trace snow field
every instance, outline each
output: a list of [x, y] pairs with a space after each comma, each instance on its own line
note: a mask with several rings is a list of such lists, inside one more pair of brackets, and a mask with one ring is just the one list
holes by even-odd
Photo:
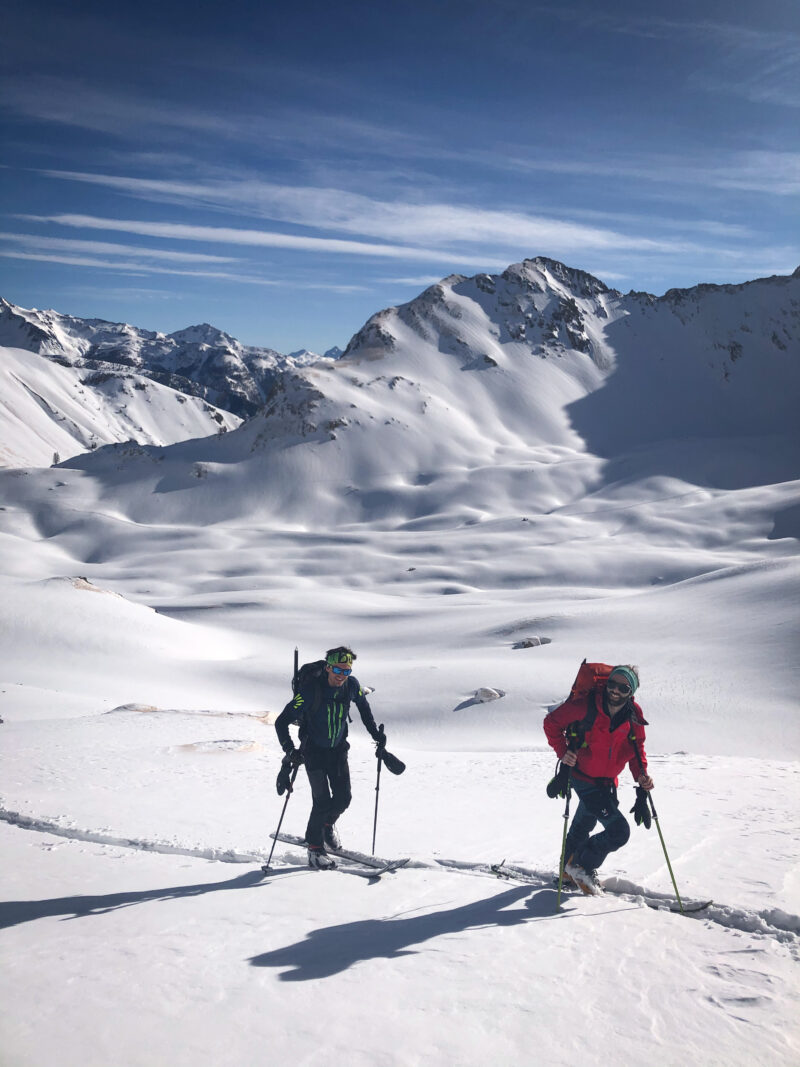
[[[286, 376], [270, 410], [225, 435], [155, 448], [123, 445], [76, 458], [67, 468], [0, 471], [0, 841], [4, 953], [0, 992], [0, 1039], [11, 1067], [197, 1067], [275, 1062], [338, 1065], [627, 1064], [796, 1067], [800, 1054], [797, 648], [798, 622], [796, 363], [789, 333], [796, 278], [653, 297], [617, 294], [551, 261], [534, 260], [492, 278], [449, 278], [409, 304], [374, 316], [339, 363]], [[301, 850], [276, 846], [274, 876], [259, 872], [283, 803], [273, 791], [279, 755], [271, 723], [288, 698], [294, 646], [304, 662], [345, 641], [359, 653], [355, 671], [407, 772], [382, 776], [377, 853], [412, 861], [378, 882], [307, 870]], [[563, 805], [544, 795], [556, 763], [540, 728], [545, 712], [564, 698], [582, 658], [640, 664], [655, 804], [681, 894], [715, 902], [692, 918], [644, 907], [644, 897], [668, 900], [673, 890], [657, 833], [638, 828], [600, 872], [617, 891], [599, 899], [567, 897], [558, 915], [550, 877], [560, 854]], [[376, 761], [357, 716], [351, 731], [354, 803], [340, 822], [345, 844], [364, 851], [371, 843]], [[487, 867], [503, 859], [536, 871], [530, 885], [497, 881]], [[303, 833], [310, 799], [302, 776], [283, 829]], [[626, 771], [619, 792], [624, 813], [635, 797]], [[486, 703], [475, 697], [485, 688], [504, 694]]]

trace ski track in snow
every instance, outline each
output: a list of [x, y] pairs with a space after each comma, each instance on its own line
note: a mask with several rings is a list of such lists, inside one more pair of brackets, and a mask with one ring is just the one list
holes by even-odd
[[[99, 830], [80, 829], [54, 820], [31, 817], [0, 807], [0, 820], [21, 829], [50, 834], [73, 840], [171, 855], [181, 855], [218, 862], [242, 864], [260, 864], [267, 860], [268, 853], [249, 853], [211, 847], [190, 847], [163, 841], [130, 839]], [[713, 902], [707, 909], [683, 917], [705, 920], [746, 933], [770, 938], [790, 946], [793, 954], [800, 960], [800, 917], [775, 908], [756, 912]], [[412, 859], [404, 866], [429, 871], [439, 871], [497, 878], [489, 864], [445, 859], [430, 860]], [[663, 901], [665, 906], [674, 901], [674, 896], [653, 892], [626, 879], [611, 877], [608, 887], [615, 897], [621, 896], [634, 902], [645, 897], [650, 901]], [[524, 884], [530, 884], [532, 889], [552, 889], [554, 872], [518, 868]]]

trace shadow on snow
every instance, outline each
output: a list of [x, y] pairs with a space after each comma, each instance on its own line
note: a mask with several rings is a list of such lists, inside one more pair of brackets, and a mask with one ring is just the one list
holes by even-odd
[[[105, 914], [123, 908], [150, 901], [167, 900], [202, 895], [210, 892], [251, 888], [263, 883], [264, 874], [259, 870], [249, 872], [225, 881], [177, 886], [158, 889], [115, 893], [101, 895], [71, 896], [41, 900], [21, 901], [0, 901], [0, 929], [6, 928], [43, 918], [62, 916], [69, 919]], [[298, 873], [306, 868], [292, 867], [277, 871], [272, 875]]]
[[[547, 889], [531, 896], [531, 886], [517, 886], [494, 896], [452, 909], [400, 918], [369, 919], [313, 930], [302, 941], [250, 958], [251, 966], [286, 968], [279, 976], [282, 981], [301, 981], [329, 977], [344, 971], [358, 962], [379, 958], [393, 959], [413, 952], [409, 947], [440, 936], [496, 926], [515, 926], [536, 918], [554, 918], [554, 893]], [[502, 910], [529, 896], [524, 909]]]

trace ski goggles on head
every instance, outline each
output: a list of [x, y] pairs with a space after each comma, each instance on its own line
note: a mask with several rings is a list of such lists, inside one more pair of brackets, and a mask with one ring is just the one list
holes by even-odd
[[334, 674], [339, 675], [349, 676], [352, 672], [352, 668], [347, 668], [328, 664], [330, 668]]

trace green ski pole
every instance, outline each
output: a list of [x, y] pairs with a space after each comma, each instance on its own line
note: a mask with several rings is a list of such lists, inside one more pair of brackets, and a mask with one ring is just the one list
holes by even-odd
[[[655, 806], [649, 789], [647, 795], [649, 805], [657, 830], [679, 907], [681, 914], [684, 914], [684, 909], [663, 836]], [[640, 774], [645, 775], [644, 765], [639, 750], [639, 746], [632, 732], [629, 737], [634, 749], [640, 769]]]

